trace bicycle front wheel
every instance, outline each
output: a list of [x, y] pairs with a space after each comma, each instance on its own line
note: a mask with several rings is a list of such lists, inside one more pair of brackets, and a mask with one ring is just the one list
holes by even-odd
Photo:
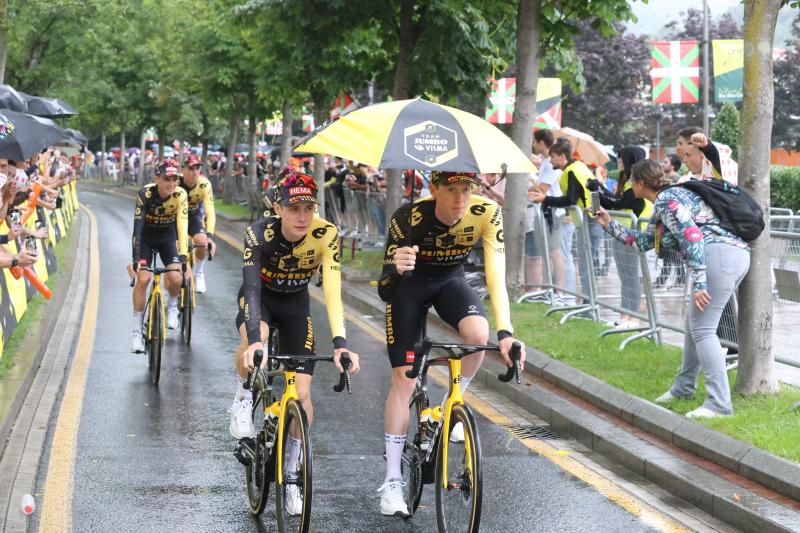
[[189, 345], [191, 341], [193, 304], [193, 293], [194, 289], [193, 278], [191, 277], [186, 280], [185, 286], [181, 291], [181, 333], [185, 344]]
[[282, 456], [276, 461], [276, 511], [278, 531], [282, 533], [299, 532], [305, 533], [309, 531], [312, 494], [312, 450], [306, 413], [299, 401], [291, 400], [287, 403], [285, 417], [280, 422], [283, 426]]
[[246, 485], [251, 514], [258, 517], [264, 510], [269, 490], [270, 479], [267, 473], [267, 468], [270, 456], [270, 448], [267, 447], [265, 427], [265, 413], [270, 404], [270, 399], [262, 387], [254, 387], [253, 394], [255, 399], [253, 405], [252, 418], [253, 424], [257, 432], [255, 438], [251, 439], [255, 457], [246, 470]]
[[163, 342], [162, 329], [163, 316], [162, 315], [162, 305], [160, 295], [157, 294], [153, 296], [151, 308], [152, 312], [152, 322], [150, 325], [150, 332], [151, 336], [150, 340], [149, 361], [149, 370], [151, 381], [154, 385], [158, 384], [160, 377], [161, 359]]
[[[462, 423], [464, 430], [464, 442], [439, 442], [435, 482], [437, 519], [439, 533], [474, 532], [479, 531], [482, 499], [482, 480], [481, 447], [473, 414], [465, 404], [455, 404], [452, 409], [450, 420], [450, 432], [457, 423]], [[448, 469], [444, 478], [444, 465]], [[444, 431], [440, 435], [440, 441], [443, 437]], [[445, 443], [447, 448], [445, 457]]]

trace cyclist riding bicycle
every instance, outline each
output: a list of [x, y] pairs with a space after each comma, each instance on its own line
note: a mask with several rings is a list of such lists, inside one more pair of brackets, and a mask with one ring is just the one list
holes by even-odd
[[198, 155], [192, 154], [187, 157], [186, 165], [179, 183], [180, 187], [185, 190], [188, 196], [188, 232], [195, 246], [195, 261], [193, 271], [195, 279], [196, 293], [206, 293], [204, 270], [209, 250], [213, 249], [214, 244], [213, 239], [216, 218], [213, 193], [211, 183], [201, 172], [202, 163]]
[[[343, 371], [340, 361], [342, 352], [349, 352], [351, 361], [350, 372], [355, 374], [359, 368], [358, 354], [346, 348], [345, 327], [341, 291], [339, 237], [335, 226], [315, 215], [317, 187], [312, 177], [292, 170], [286, 173], [277, 190], [273, 216], [262, 218], [247, 228], [245, 235], [243, 261], [243, 284], [238, 294], [239, 310], [235, 323], [242, 339], [236, 353], [238, 382], [236, 394], [231, 409], [230, 433], [237, 439], [252, 438], [256, 432], [251, 419], [252, 393], [243, 387], [249, 371], [253, 370], [253, 358], [255, 350], [264, 350], [263, 344], [269, 336], [269, 325], [274, 323], [280, 330], [280, 352], [295, 354], [315, 354], [315, 346], [309, 299], [308, 284], [321, 262], [324, 278], [324, 299], [333, 338], [334, 362], [339, 372]], [[313, 416], [310, 388], [314, 367], [314, 362], [307, 362], [297, 368], [296, 384], [300, 400], [311, 424]], [[286, 510], [295, 515], [303, 505], [296, 485], [289, 485]], [[300, 451], [300, 441], [290, 434], [290, 453], [289, 470], [296, 469]]]
[[[500, 351], [508, 366], [513, 366], [509, 354], [514, 339], [505, 284], [505, 264], [501, 207], [497, 203], [471, 193], [480, 183], [473, 173], [433, 172], [431, 177], [430, 196], [399, 208], [391, 218], [385, 250], [384, 265], [378, 288], [381, 299], [386, 302], [386, 339], [392, 371], [390, 390], [386, 402], [384, 420], [387, 473], [381, 489], [381, 514], [389, 516], [409, 516], [409, 511], [403, 497], [401, 463], [409, 420], [409, 403], [416, 382], [405, 375], [414, 361], [413, 346], [419, 339], [428, 305], [432, 305], [442, 319], [455, 329], [464, 343], [485, 346], [489, 339], [489, 325], [481, 301], [465, 280], [463, 264], [478, 239], [483, 239], [486, 281], [496, 322]], [[483, 360], [484, 351], [463, 358], [461, 389], [464, 393]], [[452, 440], [463, 441], [463, 426], [455, 425], [451, 436]], [[524, 364], [525, 353], [523, 345], [520, 362]]]
[[168, 159], [161, 164], [154, 179], [156, 183], [145, 185], [138, 193], [134, 219], [132, 245], [132, 260], [131, 271], [136, 273], [137, 280], [133, 290], [133, 327], [130, 348], [133, 353], [145, 352], [141, 332], [147, 290], [151, 277], [151, 272], [139, 270], [140, 266], [155, 266], [150, 264], [154, 252], [157, 251], [165, 267], [172, 270], [164, 275], [166, 288], [168, 293], [166, 326], [170, 329], [178, 328], [178, 302], [182, 282], [181, 271], [186, 272], [188, 249], [187, 227], [188, 205], [186, 192], [177, 186], [181, 168], [176, 160]]

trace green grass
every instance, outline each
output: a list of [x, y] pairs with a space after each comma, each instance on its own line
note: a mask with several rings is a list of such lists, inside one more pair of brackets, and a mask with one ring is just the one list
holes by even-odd
[[383, 265], [383, 257], [384, 253], [383, 249], [357, 250], [354, 257], [351, 260], [351, 252], [349, 248], [345, 247], [342, 251], [342, 265], [359, 271], [372, 272], [380, 272]]
[[[558, 325], [559, 312], [546, 318], [543, 313], [549, 308], [543, 304], [512, 304], [511, 309], [516, 334], [527, 344], [561, 361], [634, 395], [650, 400], [668, 390], [680, 365], [682, 350], [671, 345], [658, 346], [648, 340], [638, 340], [621, 351], [616, 348], [623, 337], [616, 335], [600, 339], [599, 334], [609, 327], [589, 320], [571, 319], [564, 325]], [[735, 415], [711, 420], [699, 420], [702, 424], [796, 462], [800, 460], [800, 411], [790, 411], [790, 407], [800, 400], [800, 389], [783, 384], [778, 396], [733, 397]], [[705, 396], [702, 375], [695, 400], [676, 400], [667, 406], [676, 413], [683, 414], [701, 405]], [[732, 388], [735, 383], [736, 374], [734, 370], [729, 373]]]
[[[25, 312], [15, 328], [11, 336], [4, 344], [0, 360], [0, 380], [4, 377], [10, 368], [14, 366], [16, 356], [32, 327], [36, 326], [40, 320], [43, 305], [46, 301], [44, 297], [38, 293], [29, 301]], [[58, 271], [50, 274], [47, 283], [48, 287], [54, 288], [66, 262], [66, 257], [72, 243], [75, 225], [73, 220], [73, 224], [69, 229], [66, 237], [55, 245], [57, 263], [60, 267]]]
[[215, 209], [219, 212], [223, 213], [231, 217], [238, 218], [243, 218], [249, 220], [250, 216], [250, 209], [249, 207], [237, 204], [229, 204], [223, 202], [222, 198], [217, 197], [214, 201]]

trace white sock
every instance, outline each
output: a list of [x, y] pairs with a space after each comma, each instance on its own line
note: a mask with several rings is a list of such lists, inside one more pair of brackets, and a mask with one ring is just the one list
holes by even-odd
[[206, 261], [206, 257], [202, 259], [197, 259], [195, 263], [194, 270], [195, 274], [204, 274], [204, 269]]
[[244, 388], [245, 380], [237, 375], [238, 384], [236, 393], [234, 401], [252, 400], [252, 394], [251, 390]]
[[295, 438], [288, 434], [287, 446], [288, 444], [289, 457], [287, 463], [287, 472], [297, 472], [298, 464], [301, 452], [301, 441]]
[[178, 305], [178, 296], [173, 296], [170, 294], [168, 294], [167, 301], [167, 307], [170, 308], [176, 308]]
[[[465, 395], [467, 389], [474, 376], [470, 377], [462, 376], [461, 379], [461, 390], [462, 396]], [[447, 399], [447, 395], [446, 393], [441, 403], [443, 411]]]
[[142, 311], [133, 311], [133, 331], [141, 333], [142, 329], [143, 316], [144, 312]]
[[402, 455], [405, 445], [406, 439], [406, 435], [394, 435], [385, 433], [385, 445], [387, 470], [385, 482], [395, 479], [402, 480], [401, 463]]

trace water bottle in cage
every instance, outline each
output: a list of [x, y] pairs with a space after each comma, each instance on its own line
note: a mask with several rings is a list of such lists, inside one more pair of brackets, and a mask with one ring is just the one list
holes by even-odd
[[267, 446], [271, 447], [274, 441], [274, 436], [276, 432], [277, 424], [280, 411], [280, 402], [274, 401], [267, 410], [265, 421], [265, 425], [267, 436]]
[[440, 422], [442, 414], [442, 410], [441, 406], [435, 406], [437, 407], [424, 409], [420, 415], [421, 428], [420, 443], [420, 449], [427, 451], [435, 436], [436, 431]]

